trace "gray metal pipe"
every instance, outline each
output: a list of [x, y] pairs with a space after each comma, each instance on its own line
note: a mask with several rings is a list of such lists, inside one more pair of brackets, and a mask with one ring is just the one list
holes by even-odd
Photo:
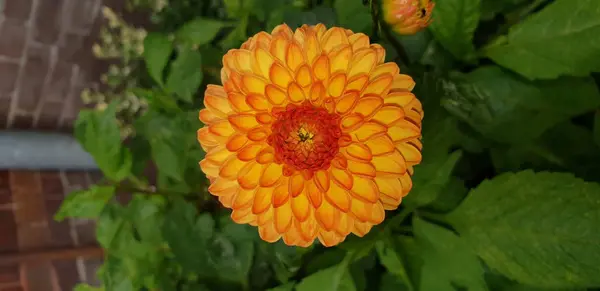
[[0, 169], [31, 170], [94, 170], [98, 168], [92, 157], [79, 145], [75, 138], [68, 134], [58, 133], [50, 133], [15, 131], [0, 131]]

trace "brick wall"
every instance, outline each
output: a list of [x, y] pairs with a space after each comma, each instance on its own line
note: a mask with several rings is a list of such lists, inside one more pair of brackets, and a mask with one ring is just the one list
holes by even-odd
[[82, 89], [96, 81], [102, 69], [100, 63], [95, 60], [90, 50], [101, 24], [101, 0], [0, 0], [0, 128], [13, 128], [26, 129], [35, 128], [52, 130], [70, 127], [82, 105], [79, 96]]
[[[97, 173], [81, 172], [65, 172], [47, 171], [43, 172], [27, 171], [0, 171], [0, 258], [10, 253], [59, 248], [66, 248], [80, 246], [95, 245], [95, 226], [93, 221], [72, 219], [59, 223], [53, 220], [53, 216], [66, 194], [72, 191], [86, 188], [100, 177]], [[99, 283], [95, 275], [96, 270], [103, 263], [98, 259], [79, 259], [61, 260], [8, 265], [0, 265], [0, 291], [70, 291], [78, 282], [84, 282], [95, 285]]]

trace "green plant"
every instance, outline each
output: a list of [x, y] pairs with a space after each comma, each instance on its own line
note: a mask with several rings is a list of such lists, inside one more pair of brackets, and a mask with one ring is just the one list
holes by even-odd
[[[116, 54], [123, 68], [131, 68], [127, 74], [110, 74], [119, 86], [111, 87], [112, 96], [94, 110], [82, 110], [74, 133], [105, 174], [105, 180], [89, 189], [71, 194], [55, 217], [60, 220], [70, 216], [98, 219], [97, 239], [107, 253], [100, 275], [104, 290], [402, 290], [417, 291], [478, 290], [589, 290], [600, 287], [600, 187], [600, 77], [600, 2], [593, 0], [437, 0], [430, 28], [411, 36], [396, 36], [385, 23], [380, 23], [379, 1], [341, 0], [250, 0], [199, 1], [172, 0], [166, 5], [158, 6], [152, 17], [158, 27], [154, 33], [136, 32], [134, 55]], [[308, 248], [291, 248], [280, 242], [272, 244], [260, 240], [255, 228], [231, 222], [230, 215], [207, 190], [208, 183], [197, 165], [204, 155], [194, 134], [201, 125], [197, 118], [205, 85], [219, 83], [221, 59], [226, 50], [237, 47], [257, 31], [268, 30], [284, 21], [292, 27], [320, 22], [370, 34], [371, 42], [380, 43], [387, 49], [387, 60], [398, 62], [403, 72], [416, 79], [415, 94], [424, 105], [422, 164], [415, 167], [412, 191], [404, 198], [400, 210], [386, 213], [387, 219], [362, 238], [352, 236], [337, 247], [329, 248], [316, 244]], [[123, 115], [123, 96], [134, 96], [143, 106]], [[158, 168], [157, 184], [150, 184], [142, 172], [150, 162]], [[114, 200], [115, 193], [125, 191], [135, 194], [132, 201], [123, 206]], [[83, 285], [76, 290], [97, 290]]]

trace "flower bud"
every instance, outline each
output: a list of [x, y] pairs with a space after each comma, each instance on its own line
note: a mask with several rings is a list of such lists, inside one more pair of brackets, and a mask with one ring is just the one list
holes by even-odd
[[416, 33], [426, 27], [431, 23], [431, 15], [435, 4], [429, 0], [383, 0], [383, 5], [384, 19], [392, 28], [396, 32], [403, 35], [411, 35]]

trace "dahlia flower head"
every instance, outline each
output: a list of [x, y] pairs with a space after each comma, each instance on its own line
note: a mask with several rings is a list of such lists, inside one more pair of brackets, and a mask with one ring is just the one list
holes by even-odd
[[382, 3], [384, 20], [391, 26], [393, 30], [402, 35], [410, 35], [414, 34], [428, 26], [431, 22], [432, 12], [435, 4], [429, 0], [383, 0], [383, 5]]
[[411, 76], [400, 74], [396, 63], [384, 63], [385, 51], [379, 44], [371, 44], [367, 35], [336, 27], [326, 29], [325, 25], [303, 26], [293, 31], [285, 24], [276, 27], [271, 33], [261, 32], [248, 39], [239, 49], [232, 49], [224, 55], [221, 73], [222, 86], [209, 84], [204, 95], [205, 108], [199, 112], [199, 118], [206, 125], [198, 130], [197, 137], [206, 155], [199, 165], [210, 181], [208, 190], [225, 207], [232, 209], [231, 217], [236, 223], [256, 226], [261, 238], [268, 242], [284, 241], [287, 245], [308, 247], [317, 239], [325, 246], [336, 246], [351, 233], [362, 237], [385, 219], [385, 210], [395, 210], [412, 187], [413, 166], [421, 162], [421, 124], [423, 113], [421, 104], [411, 92], [415, 84]]

